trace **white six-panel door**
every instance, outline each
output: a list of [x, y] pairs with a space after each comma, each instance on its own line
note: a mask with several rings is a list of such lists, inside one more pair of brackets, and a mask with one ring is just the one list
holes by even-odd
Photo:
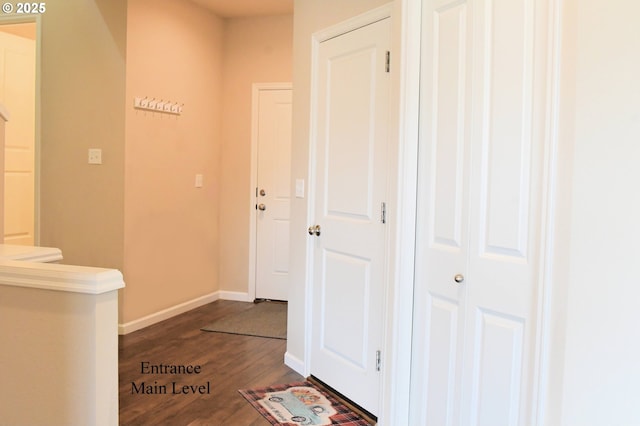
[[412, 375], [411, 424], [440, 426], [453, 425], [475, 426], [529, 425], [533, 401], [541, 214], [542, 208], [541, 191], [545, 137], [545, 94], [546, 2], [530, 0], [423, 0], [418, 222]]
[[387, 228], [382, 219], [382, 208], [387, 192], [389, 77], [386, 67], [386, 57], [390, 42], [390, 20], [388, 18], [320, 43], [316, 72], [317, 86], [316, 117], [317, 134], [313, 161], [315, 172], [315, 222], [310, 230], [313, 241], [313, 274], [312, 331], [310, 365], [311, 374], [323, 381], [374, 414], [378, 413], [380, 385], [377, 356], [382, 344], [383, 304]]

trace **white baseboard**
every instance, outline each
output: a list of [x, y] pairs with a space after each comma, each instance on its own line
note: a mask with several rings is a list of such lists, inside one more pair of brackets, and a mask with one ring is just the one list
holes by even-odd
[[219, 299], [224, 300], [236, 301], [249, 302], [253, 302], [254, 298], [250, 297], [248, 293], [246, 292], [218, 291]]
[[304, 377], [308, 376], [306, 375], [305, 369], [304, 362], [298, 358], [292, 355], [287, 351], [284, 356], [284, 364], [286, 365]]
[[141, 329], [186, 312], [222, 298], [220, 293], [224, 293], [218, 291], [174, 306], [155, 313], [133, 321], [123, 324], [119, 324], [118, 328], [118, 332], [121, 336]]

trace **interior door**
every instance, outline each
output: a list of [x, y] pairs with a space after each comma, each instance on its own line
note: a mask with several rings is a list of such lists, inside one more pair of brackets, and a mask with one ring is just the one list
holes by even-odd
[[542, 162], [544, 149], [545, 46], [544, 3], [524, 0], [423, 0], [423, 18], [418, 220], [412, 374], [411, 425], [529, 425], [534, 390], [537, 290], [540, 248]]
[[259, 89], [258, 94], [258, 111], [257, 144], [258, 148], [256, 202], [256, 299], [288, 300], [289, 272], [290, 190], [292, 107], [292, 96], [291, 89]]
[[374, 414], [378, 411], [380, 382], [377, 360], [382, 343], [383, 295], [385, 280], [386, 229], [382, 211], [387, 191], [387, 158], [388, 136], [387, 132], [389, 83], [386, 62], [390, 36], [390, 18], [375, 23], [320, 43], [317, 73], [317, 123], [315, 161], [315, 224], [308, 230], [314, 239], [311, 374], [323, 381]]
[[5, 145], [4, 206], [4, 242], [8, 244], [34, 245], [35, 160], [35, 41], [0, 31], [0, 100], [9, 111], [10, 119], [6, 125]]

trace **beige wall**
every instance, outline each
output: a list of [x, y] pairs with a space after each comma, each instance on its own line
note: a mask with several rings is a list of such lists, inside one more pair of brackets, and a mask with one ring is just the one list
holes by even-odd
[[[303, 179], [308, 182], [309, 111], [311, 84], [311, 38], [313, 33], [390, 2], [383, 0], [351, 0], [347, 2], [343, 0], [295, 0], [294, 9], [294, 46], [293, 105], [292, 180]], [[288, 327], [287, 355], [304, 362], [304, 338], [306, 247], [307, 237], [305, 232], [294, 231], [307, 229], [307, 199], [294, 198], [292, 203], [291, 218], [291, 267], [290, 272], [291, 284]]]
[[243, 293], [248, 292], [249, 227], [250, 207], [253, 200], [250, 186], [251, 134], [251, 100], [253, 83], [291, 82], [292, 68], [293, 17], [289, 15], [280, 16], [230, 19], [225, 21], [225, 35], [223, 63], [224, 86], [222, 91], [224, 106], [222, 118], [223, 127], [220, 187], [221, 208], [220, 213], [220, 290]]
[[637, 18], [640, 13], [640, 3], [623, 0], [612, 0], [605, 4], [596, 0], [568, 0], [563, 3], [563, 31], [562, 82], [559, 171], [561, 178], [558, 197], [561, 220], [556, 226], [559, 241], [555, 267], [565, 274], [557, 279], [551, 323], [558, 336], [551, 361], [563, 363], [551, 376], [550, 399], [552, 404], [562, 400], [562, 405], [547, 424], [553, 425], [640, 425], [638, 384], [640, 380], [640, 311], [638, 307], [640, 288], [633, 267], [640, 257], [640, 199], [637, 192], [640, 179], [640, 85], [637, 77], [640, 73], [640, 29]]
[[[247, 292], [248, 254], [251, 104], [251, 83], [291, 81], [292, 46], [292, 16], [284, 16], [222, 20], [190, 2], [138, 0], [70, 0], [49, 9], [42, 17], [42, 46], [41, 244], [62, 248], [66, 263], [117, 268], [123, 271], [128, 286], [121, 294], [121, 324], [221, 290]], [[133, 97], [156, 97], [184, 103], [184, 112], [180, 117], [134, 110]], [[102, 148], [103, 164], [99, 166], [86, 164], [88, 148]], [[204, 188], [194, 188], [195, 174], [203, 174]]]
[[[97, 295], [7, 285], [8, 273], [0, 287], [0, 323], [14, 326], [0, 328], [0, 374], [3, 384], [0, 388], [0, 423], [4, 425], [77, 425], [112, 426], [118, 424], [118, 377], [117, 290]], [[60, 286], [60, 274], [40, 267], [35, 273], [39, 275], [40, 284], [54, 276]], [[75, 276], [92, 279], [96, 278], [79, 269]], [[14, 267], [3, 265], [4, 272], [11, 271]], [[18, 276], [24, 272], [24, 267], [16, 268]]]
[[[121, 302], [121, 323], [126, 323], [191, 300], [208, 295], [218, 290], [218, 224], [220, 184], [219, 175], [220, 127], [223, 21], [191, 2], [166, 0], [130, 0], [128, 11], [127, 44], [125, 224], [124, 229], [124, 276], [127, 284]], [[135, 96], [161, 99], [184, 103], [184, 111], [180, 116], [137, 110], [132, 107]], [[203, 188], [195, 188], [195, 174], [203, 174]]]
[[[126, 0], [66, 0], [50, 6], [42, 17], [41, 86], [41, 241], [41, 245], [59, 247], [63, 252], [67, 263], [108, 267], [121, 269], [123, 264], [124, 141], [124, 108], [126, 24]], [[87, 165], [87, 152], [88, 148], [101, 148], [103, 152], [103, 166]]]

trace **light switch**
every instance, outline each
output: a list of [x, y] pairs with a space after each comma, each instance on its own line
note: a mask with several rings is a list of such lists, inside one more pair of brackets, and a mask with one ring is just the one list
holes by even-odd
[[90, 164], [94, 164], [98, 165], [102, 164], [102, 150], [100, 149], [89, 149], [88, 152], [88, 163]]
[[296, 198], [304, 198], [305, 192], [305, 183], [304, 179], [296, 179], [295, 184], [295, 194]]
[[197, 188], [201, 188], [203, 185], [203, 175], [201, 174], [196, 174], [195, 179], [195, 187]]

